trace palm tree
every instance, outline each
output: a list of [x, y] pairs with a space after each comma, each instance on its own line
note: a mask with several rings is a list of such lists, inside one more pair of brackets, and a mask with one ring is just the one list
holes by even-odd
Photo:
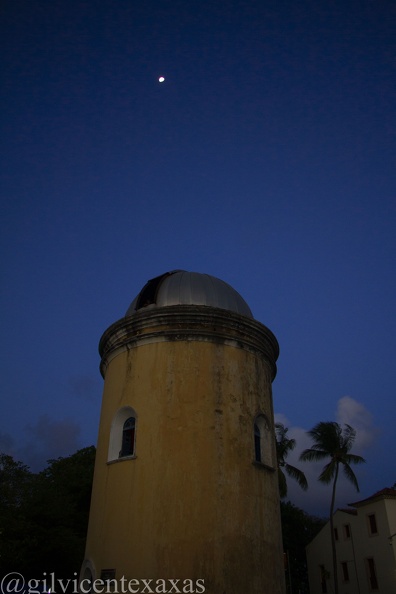
[[300, 456], [300, 460], [305, 461], [321, 461], [327, 458], [331, 459], [324, 467], [319, 477], [319, 481], [328, 485], [333, 480], [331, 503], [330, 508], [330, 525], [333, 563], [334, 585], [335, 594], [338, 594], [337, 565], [333, 519], [336, 490], [340, 464], [342, 466], [344, 473], [348, 479], [355, 487], [358, 492], [359, 490], [357, 479], [350, 465], [363, 463], [366, 461], [360, 456], [349, 453], [356, 437], [356, 430], [346, 423], [344, 430], [337, 422], [320, 422], [307, 433], [314, 441], [312, 448], [304, 450]]
[[307, 480], [304, 473], [297, 468], [287, 463], [286, 459], [288, 455], [295, 447], [296, 443], [295, 439], [288, 438], [287, 435], [288, 429], [281, 423], [275, 423], [276, 441], [276, 451], [277, 455], [278, 477], [280, 498], [284, 498], [287, 494], [287, 483], [284, 471], [292, 478], [295, 479], [303, 490], [307, 490], [308, 486]]

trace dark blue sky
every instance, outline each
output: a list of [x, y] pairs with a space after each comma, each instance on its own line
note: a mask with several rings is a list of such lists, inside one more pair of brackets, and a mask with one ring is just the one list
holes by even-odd
[[[306, 448], [304, 432], [323, 419], [348, 422], [358, 429], [357, 450], [367, 458], [366, 467], [357, 469], [362, 498], [396, 481], [393, 461], [395, 450], [395, 329], [396, 14], [393, 0], [300, 1], [112, 0], [4, 0], [1, 10], [2, 93], [1, 98], [2, 188], [2, 399], [0, 407], [0, 447], [38, 470], [48, 460], [96, 442], [102, 387], [97, 346], [102, 331], [122, 316], [147, 279], [176, 268], [212, 274], [233, 285], [248, 302], [256, 318], [273, 330], [280, 344], [279, 372], [274, 384], [274, 410]], [[326, 512], [328, 492], [318, 489], [309, 469], [311, 489], [304, 497], [292, 487], [291, 499], [309, 511]], [[341, 487], [339, 505], [360, 498], [351, 489]]]

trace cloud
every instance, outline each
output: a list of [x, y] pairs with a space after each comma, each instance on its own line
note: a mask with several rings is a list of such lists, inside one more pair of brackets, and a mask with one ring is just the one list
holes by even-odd
[[[304, 428], [292, 425], [283, 413], [275, 413], [275, 422], [282, 422], [288, 429], [288, 437], [296, 439], [296, 448], [288, 455], [287, 462], [303, 471], [308, 481], [309, 487], [305, 493], [292, 478], [287, 478], [288, 490], [288, 499], [297, 506], [314, 515], [328, 516], [330, 501], [330, 486], [319, 483], [318, 478], [326, 461], [316, 463], [300, 462], [299, 457], [303, 450], [311, 447], [312, 441], [306, 432], [312, 427]], [[337, 422], [343, 425], [347, 423], [356, 429], [356, 437], [353, 452], [361, 454], [364, 449], [370, 447], [378, 434], [378, 430], [374, 425], [371, 413], [361, 403], [346, 395], [337, 402], [336, 417]], [[356, 501], [356, 491], [351, 483], [341, 474], [337, 486], [336, 507], [346, 507], [348, 501]], [[359, 468], [356, 466], [358, 479], [359, 481]]]
[[30, 424], [26, 425], [18, 437], [22, 439], [19, 442], [7, 434], [0, 434], [0, 450], [7, 454], [12, 456], [16, 460], [21, 461], [28, 466], [35, 472], [42, 470], [46, 466], [49, 459], [68, 456], [74, 453], [82, 447], [80, 438], [81, 428], [74, 420], [68, 419], [58, 420], [52, 419], [46, 414], [40, 416], [35, 424]]
[[283, 424], [286, 428], [289, 427], [290, 423], [288, 419], [285, 414], [279, 413], [275, 413], [274, 415], [275, 419], [275, 423], [279, 423]]
[[378, 429], [373, 426], [373, 420], [372, 415], [363, 405], [349, 396], [345, 396], [338, 401], [337, 411], [336, 414], [337, 422], [343, 425], [348, 424], [352, 426], [356, 431], [354, 451], [362, 451], [366, 448], [372, 445], [378, 433]]

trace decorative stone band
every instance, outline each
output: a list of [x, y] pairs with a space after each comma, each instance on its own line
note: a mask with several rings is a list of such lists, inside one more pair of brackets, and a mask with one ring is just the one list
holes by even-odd
[[99, 351], [101, 358], [100, 370], [103, 377], [111, 360], [121, 353], [141, 345], [157, 342], [184, 341], [205, 341], [222, 344], [260, 354], [267, 360], [271, 370], [273, 380], [277, 372], [276, 363], [279, 353], [279, 345], [274, 335], [267, 327], [255, 320], [231, 311], [207, 306], [187, 305], [178, 305], [172, 306], [142, 308], [133, 315], [125, 317], [111, 325], [102, 335], [99, 345]]

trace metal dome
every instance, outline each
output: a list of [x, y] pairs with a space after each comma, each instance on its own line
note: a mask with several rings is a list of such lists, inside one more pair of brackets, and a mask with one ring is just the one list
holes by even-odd
[[149, 280], [131, 304], [127, 311], [126, 316], [134, 315], [139, 310], [146, 307], [163, 307], [175, 305], [198, 305], [214, 307], [235, 312], [253, 319], [252, 313], [248, 305], [238, 292], [225, 282], [208, 274], [175, 270]]

